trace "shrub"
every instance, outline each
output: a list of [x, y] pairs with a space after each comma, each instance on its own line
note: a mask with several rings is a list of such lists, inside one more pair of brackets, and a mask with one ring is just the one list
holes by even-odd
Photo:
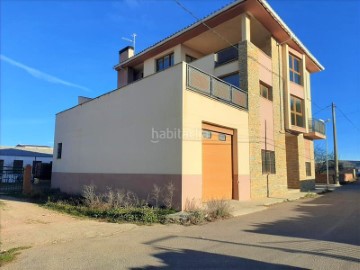
[[172, 181], [165, 185], [164, 192], [164, 200], [163, 198], [164, 205], [166, 208], [171, 209], [173, 205], [173, 198], [175, 190], [175, 187]]
[[89, 207], [99, 207], [101, 204], [101, 197], [96, 194], [95, 191], [95, 186], [93, 185], [86, 185], [83, 187], [83, 191], [82, 194], [84, 198], [84, 203]]
[[155, 208], [156, 207], [159, 207], [159, 203], [161, 192], [161, 187], [157, 186], [159, 185], [154, 184], [153, 187], [152, 194], [151, 192], [151, 197], [154, 203]]
[[207, 212], [210, 218], [216, 219], [219, 218], [225, 218], [230, 216], [230, 207], [227, 201], [225, 200], [212, 200], [208, 202], [207, 201], [206, 207], [207, 205]]

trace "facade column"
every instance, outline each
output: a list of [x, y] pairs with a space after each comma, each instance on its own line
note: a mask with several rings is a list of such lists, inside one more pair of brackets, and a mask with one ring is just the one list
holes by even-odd
[[245, 13], [244, 12], [241, 16], [241, 41], [246, 41], [244, 40], [250, 41], [250, 20], [249, 16]]

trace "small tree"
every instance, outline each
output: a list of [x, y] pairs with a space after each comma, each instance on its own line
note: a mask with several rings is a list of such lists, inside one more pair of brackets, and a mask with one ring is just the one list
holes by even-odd
[[333, 152], [326, 154], [326, 150], [322, 147], [323, 146], [317, 145], [314, 150], [315, 160], [315, 171], [317, 175], [326, 171], [326, 161], [327, 159], [329, 163], [329, 167], [331, 167], [330, 160], [332, 163], [334, 155]]

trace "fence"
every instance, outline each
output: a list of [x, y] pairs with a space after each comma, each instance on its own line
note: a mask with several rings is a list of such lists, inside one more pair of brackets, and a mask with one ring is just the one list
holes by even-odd
[[0, 169], [0, 193], [2, 194], [21, 193], [22, 191], [23, 185], [23, 181], [24, 169], [22, 168], [4, 167]]

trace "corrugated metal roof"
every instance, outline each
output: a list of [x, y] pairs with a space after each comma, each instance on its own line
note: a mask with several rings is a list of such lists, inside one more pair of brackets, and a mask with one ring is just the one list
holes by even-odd
[[33, 157], [53, 157], [53, 148], [49, 147], [27, 146], [14, 147], [0, 146], [0, 156], [12, 156]]

